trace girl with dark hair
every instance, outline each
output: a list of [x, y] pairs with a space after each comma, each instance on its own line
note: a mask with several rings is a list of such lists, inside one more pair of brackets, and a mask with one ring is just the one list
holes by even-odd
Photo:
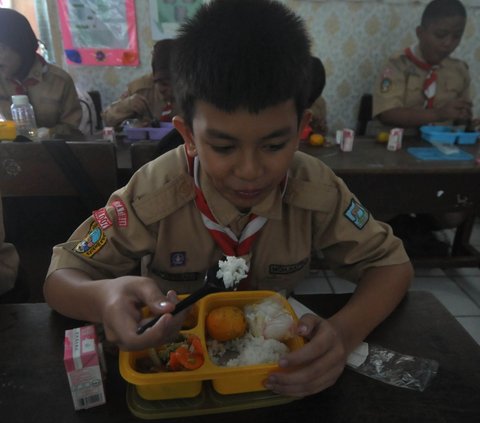
[[23, 15], [11, 9], [1, 8], [0, 13], [0, 111], [7, 119], [11, 119], [11, 95], [27, 95], [34, 109], [36, 120], [38, 127], [48, 128], [48, 138], [82, 139], [83, 135], [78, 128], [82, 115], [82, 111], [73, 81], [69, 74], [60, 68], [46, 62], [36, 51], [38, 47], [38, 42], [29, 22]]

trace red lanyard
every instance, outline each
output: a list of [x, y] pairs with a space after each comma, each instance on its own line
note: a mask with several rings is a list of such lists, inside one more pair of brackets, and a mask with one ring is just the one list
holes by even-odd
[[437, 78], [438, 78], [436, 70], [438, 69], [438, 65], [431, 65], [423, 61], [416, 56], [414, 54], [410, 47], [404, 50], [406, 57], [419, 68], [427, 71], [428, 72], [423, 85], [423, 90], [426, 100], [424, 107], [427, 109], [433, 108], [434, 99], [436, 94], [437, 82]]

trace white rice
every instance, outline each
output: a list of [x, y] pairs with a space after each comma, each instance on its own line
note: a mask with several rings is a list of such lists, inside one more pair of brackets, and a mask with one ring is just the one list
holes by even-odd
[[[208, 340], [207, 343], [208, 352], [213, 363], [220, 366], [233, 367], [269, 363], [277, 363], [280, 358], [290, 350], [283, 342], [272, 339], [265, 339], [263, 336], [255, 337], [248, 331], [244, 336], [236, 339], [225, 342], [221, 342], [214, 340]], [[234, 358], [227, 359], [226, 357], [233, 354]]]

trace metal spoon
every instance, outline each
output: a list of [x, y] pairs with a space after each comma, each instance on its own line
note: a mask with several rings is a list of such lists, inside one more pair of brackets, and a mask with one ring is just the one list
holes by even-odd
[[[236, 289], [236, 286], [229, 288], [225, 286], [223, 279], [220, 279], [216, 276], [219, 269], [218, 261], [217, 264], [208, 269], [204, 279], [204, 285], [199, 289], [175, 305], [175, 309], [170, 314], [175, 315], [207, 295], [213, 293]], [[141, 334], [145, 332], [145, 330], [151, 327], [159, 320], [161, 316], [157, 316], [143, 325], [138, 327], [137, 334]]]

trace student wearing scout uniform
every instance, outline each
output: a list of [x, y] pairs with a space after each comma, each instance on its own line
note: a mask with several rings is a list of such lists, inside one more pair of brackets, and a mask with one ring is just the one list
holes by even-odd
[[170, 122], [173, 116], [173, 97], [170, 79], [170, 58], [175, 40], [167, 39], [156, 42], [152, 54], [152, 73], [143, 76], [135, 80], [129, 84], [127, 90], [120, 98], [105, 109], [102, 116], [106, 126], [118, 127], [124, 121], [128, 119], [139, 119], [139, 126], [150, 126], [153, 120], [166, 121]]
[[[178, 327], [181, 317], [169, 314], [175, 307], [175, 292], [188, 292], [201, 286], [205, 271], [225, 255], [242, 256], [250, 265], [246, 288], [290, 291], [306, 275], [312, 250], [321, 253], [337, 273], [357, 283], [358, 288], [346, 306], [328, 320], [309, 314], [302, 317], [297, 332], [311, 341], [305, 347], [283, 357], [278, 364], [288, 372], [271, 374], [265, 383], [268, 388], [285, 395], [302, 396], [321, 391], [334, 383], [342, 372], [349, 354], [398, 304], [408, 289], [412, 276], [412, 267], [399, 239], [395, 238], [388, 226], [375, 220], [339, 178], [320, 161], [297, 151], [300, 135], [310, 117], [307, 111], [310, 82], [310, 44], [303, 22], [281, 3], [268, 0], [215, 0], [205, 5], [181, 28], [173, 64], [176, 71], [173, 81], [175, 96], [180, 112], [172, 121], [186, 143], [142, 167], [127, 185], [114, 193], [107, 204], [79, 227], [67, 242], [55, 247], [44, 290], [46, 300], [56, 310], [71, 317], [103, 323], [108, 338], [126, 350], [163, 344], [169, 331]], [[140, 308], [146, 304], [161, 319], [140, 336], [135, 332], [141, 321]], [[136, 270], [143, 259], [143, 276], [127, 276]]]
[[[379, 77], [376, 83], [373, 95], [373, 116], [379, 118], [369, 126], [368, 133], [373, 136], [384, 130], [389, 130], [392, 126], [405, 128], [405, 134], [413, 135], [418, 133], [418, 128], [423, 125], [432, 124], [450, 125], [455, 124], [464, 124], [471, 128], [478, 126], [480, 121], [472, 118], [472, 105], [470, 97], [470, 78], [467, 63], [449, 56], [460, 43], [466, 24], [466, 10], [459, 0], [434, 0], [425, 7], [420, 24], [416, 29], [418, 44], [407, 48], [401, 53], [391, 57]], [[464, 220], [465, 214], [460, 212], [443, 214], [438, 216], [423, 215], [419, 217], [421, 221], [408, 216], [397, 217], [391, 222], [397, 234], [403, 239], [409, 253], [416, 256], [429, 252], [439, 255], [448, 254], [448, 245], [434, 237], [429, 230], [456, 227]]]
[[72, 78], [65, 71], [58, 67], [45, 62], [43, 58], [36, 53], [38, 46], [38, 41], [27, 19], [19, 13], [11, 9], [0, 8], [0, 110], [6, 119], [12, 119], [10, 108], [12, 95], [27, 95], [34, 110], [37, 126], [50, 129], [47, 138], [65, 138], [83, 140], [83, 135], [78, 128], [82, 117], [82, 110]]
[[460, 43], [466, 25], [466, 10], [459, 0], [434, 0], [427, 5], [423, 13], [420, 26], [416, 29], [418, 44], [407, 48], [402, 52], [390, 58], [378, 78], [373, 91], [373, 117], [378, 119], [384, 126], [405, 128], [411, 132], [422, 125], [433, 124], [469, 124], [472, 118], [472, 105], [470, 97], [470, 78], [467, 64], [450, 56]]

